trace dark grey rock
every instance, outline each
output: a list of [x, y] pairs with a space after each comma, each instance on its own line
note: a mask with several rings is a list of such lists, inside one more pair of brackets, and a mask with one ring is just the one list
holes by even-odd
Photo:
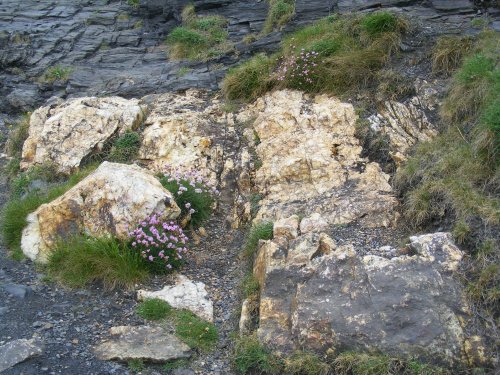
[[3, 287], [6, 292], [17, 298], [24, 299], [30, 292], [31, 294], [31, 288], [23, 285], [15, 284], [7, 284], [3, 286]]
[[20, 339], [12, 341], [0, 347], [0, 372], [1, 372], [25, 360], [34, 356], [39, 355], [43, 353], [44, 344], [40, 339], [36, 338], [30, 339]]

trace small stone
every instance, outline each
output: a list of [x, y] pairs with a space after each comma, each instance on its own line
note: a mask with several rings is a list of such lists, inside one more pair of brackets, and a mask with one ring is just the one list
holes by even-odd
[[27, 287], [27, 286], [16, 284], [8, 284], [3, 286], [4, 290], [8, 293], [18, 298], [23, 299], [31, 292], [31, 288]]
[[209, 299], [205, 284], [200, 282], [194, 282], [182, 275], [178, 275], [176, 285], [172, 286], [166, 286], [161, 290], [154, 292], [143, 290], [139, 290], [137, 294], [138, 301], [150, 298], [158, 298], [165, 301], [175, 308], [189, 310], [200, 317], [210, 322], [213, 322], [213, 302]]
[[278, 220], [274, 224], [273, 229], [273, 233], [274, 237], [285, 237], [289, 239], [289, 240], [297, 238], [298, 234], [299, 222], [299, 217], [296, 215], [294, 215], [284, 219]]
[[0, 346], [0, 372], [1, 372], [25, 360], [34, 356], [42, 354], [44, 346], [43, 342], [36, 338], [30, 339], [20, 339], [9, 342], [7, 344]]
[[119, 326], [110, 328], [111, 338], [98, 345], [94, 350], [98, 358], [102, 360], [116, 360], [125, 361], [137, 359], [160, 363], [182, 358], [190, 358], [190, 348], [176, 337], [170, 334], [165, 328], [158, 326]]

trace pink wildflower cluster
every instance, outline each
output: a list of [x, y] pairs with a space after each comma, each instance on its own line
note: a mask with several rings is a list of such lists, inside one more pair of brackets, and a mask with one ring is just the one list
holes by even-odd
[[142, 257], [159, 268], [168, 270], [179, 267], [187, 250], [188, 237], [184, 233], [181, 227], [173, 221], [161, 221], [161, 214], [154, 214], [145, 218], [138, 226], [135, 230], [129, 233], [132, 247], [138, 251]]
[[184, 181], [196, 190], [193, 190], [197, 193], [211, 193], [216, 195], [220, 194], [216, 187], [212, 185], [210, 181], [201, 175], [198, 171], [194, 170], [185, 171], [178, 168], [174, 168], [166, 165], [164, 174], [166, 178], [167, 176], [167, 181], [170, 182], [176, 181], [179, 188], [177, 194], [182, 195], [187, 189], [183, 184]]
[[[292, 55], [288, 57], [283, 57], [277, 69], [276, 73], [278, 81], [287, 82], [300, 86], [314, 83], [313, 79], [319, 56], [318, 52], [312, 51], [306, 52], [303, 48], [298, 55]], [[295, 45], [290, 47], [294, 49]]]

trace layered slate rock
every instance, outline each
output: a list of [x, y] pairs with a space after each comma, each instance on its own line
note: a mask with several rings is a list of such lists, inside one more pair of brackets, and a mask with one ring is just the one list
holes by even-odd
[[11, 341], [1, 346], [0, 347], [0, 372], [10, 368], [18, 363], [22, 362], [34, 356], [41, 355], [44, 349], [44, 343], [38, 338], [34, 338], [30, 339], [19, 339]]
[[70, 173], [79, 167], [82, 160], [96, 150], [101, 148], [113, 136], [120, 135], [129, 130], [135, 129], [142, 122], [144, 115], [143, 110], [135, 99], [129, 100], [117, 97], [98, 98], [94, 97], [85, 97], [64, 102], [58, 101], [38, 109], [31, 115], [29, 127], [29, 135], [23, 146], [21, 168], [26, 169], [30, 166], [47, 163], [55, 165], [58, 171], [64, 173]]
[[319, 212], [329, 224], [344, 224], [354, 221], [358, 221], [367, 226], [389, 226], [395, 219], [393, 208], [398, 204], [388, 183], [389, 175], [385, 174], [377, 163], [370, 162], [361, 156], [362, 149], [355, 135], [356, 116], [352, 105], [324, 95], [312, 97], [297, 91], [284, 90], [274, 92], [259, 99], [238, 115], [238, 121], [244, 122], [254, 118], [253, 128], [260, 143], [255, 148], [256, 154], [262, 165], [255, 173], [255, 183], [259, 193], [263, 196], [256, 220], [267, 219], [277, 220], [298, 213], [307, 216]]
[[154, 95], [143, 98], [143, 103], [148, 103], [149, 113], [144, 125], [143, 139], [139, 154], [139, 158], [148, 165], [150, 169], [157, 171], [163, 171], [165, 167], [170, 167], [184, 171], [196, 170], [215, 185], [224, 168], [225, 161], [229, 146], [237, 138], [234, 129], [227, 126], [231, 121], [230, 115], [226, 115], [221, 109], [219, 100], [210, 96], [205, 91], [195, 90], [189, 90], [183, 94], [168, 93], [160, 95]]
[[63, 195], [50, 203], [41, 205], [38, 209], [27, 217], [28, 226], [23, 231], [21, 246], [25, 255], [31, 259], [44, 262], [51, 248], [59, 238], [63, 238], [80, 233], [84, 233], [93, 236], [111, 235], [120, 238], [126, 238], [130, 229], [134, 227], [147, 216], [155, 212], [160, 213], [166, 219], [174, 219], [180, 214], [180, 210], [176, 204], [170, 192], [166, 190], [152, 173], [137, 166], [114, 163], [104, 162], [99, 168]]
[[388, 136], [391, 149], [389, 153], [397, 166], [407, 160], [407, 155], [410, 147], [419, 142], [423, 142], [428, 141], [438, 134], [437, 128], [429, 119], [428, 114], [435, 114], [438, 106], [438, 91], [432, 85], [425, 81], [417, 80], [415, 84], [416, 95], [403, 102], [391, 100], [380, 103], [378, 113], [369, 117], [370, 128], [376, 132], [380, 132]]
[[466, 361], [468, 339], [462, 327], [462, 321], [469, 316], [463, 289], [453, 277], [462, 257], [462, 252], [453, 244], [450, 233], [437, 233], [413, 237], [406, 251], [389, 252], [385, 249], [375, 249], [363, 255], [349, 243], [339, 246], [327, 234], [311, 232], [297, 236], [296, 229], [276, 235], [273, 241], [262, 241], [254, 267], [254, 273], [261, 286], [259, 325], [257, 332], [261, 341], [278, 352], [290, 353], [298, 349], [309, 350], [319, 353], [335, 354], [345, 351], [375, 351], [403, 357], [409, 356], [447, 365], [455, 365]]
[[98, 345], [94, 350], [98, 358], [102, 360], [117, 360], [121, 361], [138, 360], [161, 363], [178, 359], [189, 358], [191, 354], [190, 348], [176, 337], [168, 332], [165, 328], [158, 326], [119, 326], [110, 328], [111, 338]]
[[187, 309], [206, 321], [213, 322], [213, 315], [214, 311], [213, 304], [208, 295], [205, 284], [201, 282], [194, 282], [182, 275], [178, 275], [176, 283], [174, 286], [166, 286], [162, 289], [158, 291], [139, 290], [137, 294], [138, 299], [142, 300], [155, 298], [160, 299], [168, 303], [173, 307], [177, 309]]

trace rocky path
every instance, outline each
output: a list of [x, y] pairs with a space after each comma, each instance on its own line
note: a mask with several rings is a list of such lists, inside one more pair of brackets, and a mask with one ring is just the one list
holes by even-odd
[[[108, 336], [109, 327], [123, 325], [140, 325], [145, 322], [134, 313], [137, 304], [135, 291], [124, 291], [106, 292], [95, 286], [86, 290], [68, 290], [46, 280], [33, 263], [26, 260], [21, 262], [10, 259], [3, 247], [0, 254], [0, 346], [12, 340], [38, 338], [44, 343], [42, 353], [3, 372], [8, 374], [129, 374], [127, 365], [111, 362], [97, 360], [91, 348]], [[214, 305], [214, 321], [219, 331], [219, 342], [213, 352], [196, 356], [191, 367], [197, 374], [231, 374], [229, 358], [230, 350], [230, 334], [237, 328], [241, 301], [238, 286], [246, 266], [240, 259], [240, 252], [243, 236], [242, 232], [230, 230], [224, 224], [230, 208], [222, 204], [217, 213], [206, 225], [208, 236], [192, 248], [192, 258], [181, 272], [192, 280], [204, 282]], [[157, 277], [138, 287], [153, 290], [160, 289], [167, 284], [173, 283], [173, 276]], [[0, 189], [3, 193], [1, 204], [6, 200], [6, 182], [3, 176]], [[157, 367], [143, 373], [161, 373], [161, 367]]]

